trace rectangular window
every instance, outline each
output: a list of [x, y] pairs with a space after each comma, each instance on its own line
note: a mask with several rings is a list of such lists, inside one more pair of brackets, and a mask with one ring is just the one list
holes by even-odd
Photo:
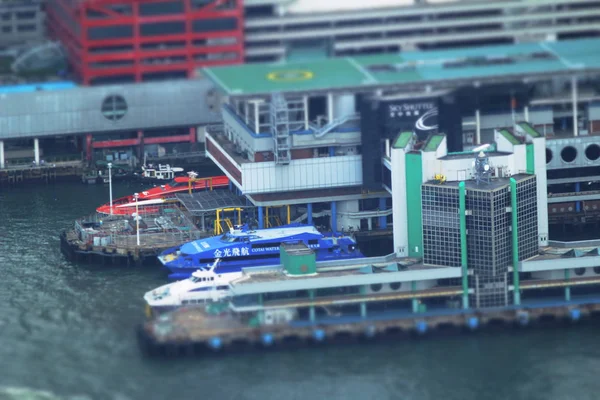
[[17, 27], [17, 31], [20, 32], [31, 32], [35, 31], [36, 27], [34, 24], [25, 24], [23, 25], [18, 25]]
[[185, 33], [185, 22], [173, 21], [175, 22], [166, 22], [154, 23], [142, 24], [140, 27], [140, 34], [143, 36], [153, 36], [168, 35]]
[[16, 18], [21, 20], [22, 19], [31, 19], [35, 18], [35, 11], [24, 11], [22, 12], [17, 12], [16, 14]]
[[141, 2], [139, 7], [139, 11], [141, 16], [154, 16], [163, 15], [182, 14], [184, 11], [184, 6], [182, 1], [166, 1], [168, 2], [163, 2], [145, 3]]
[[131, 38], [133, 37], [133, 27], [130, 25], [113, 25], [115, 26], [103, 27], [92, 27], [88, 29], [88, 39], [93, 40], [114, 39]]
[[220, 18], [216, 19], [208, 19], [194, 20], [192, 23], [192, 28], [194, 32], [206, 32], [223, 31], [227, 31], [234, 30], [238, 28], [237, 23], [237, 19], [233, 18]]
[[275, 242], [271, 243], [267, 243], [257, 244], [253, 244], [252, 247], [254, 249], [258, 249], [276, 247], [280, 246], [280, 244], [282, 243], [278, 242]]

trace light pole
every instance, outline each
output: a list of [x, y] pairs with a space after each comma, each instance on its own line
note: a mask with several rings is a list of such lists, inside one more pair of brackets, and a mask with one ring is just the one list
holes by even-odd
[[138, 193], [134, 193], [134, 195], [136, 206], [136, 211], [135, 215], [136, 221], [136, 232], [137, 246], [140, 246], [139, 226], [139, 219], [138, 200], [139, 195]]
[[109, 185], [110, 205], [110, 213], [112, 216], [113, 212], [113, 204], [112, 185], [112, 163], [108, 163], [109, 181]]

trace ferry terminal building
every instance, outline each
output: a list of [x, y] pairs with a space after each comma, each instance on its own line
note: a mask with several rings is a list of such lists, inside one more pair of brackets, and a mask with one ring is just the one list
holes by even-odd
[[[223, 134], [205, 134], [207, 154], [258, 210], [258, 226], [264, 227], [267, 208], [292, 204], [299, 219], [313, 224], [315, 218], [327, 216], [331, 230], [387, 228], [391, 223], [396, 257], [421, 259], [425, 265], [460, 267], [465, 291], [463, 302], [473, 301], [480, 307], [520, 303], [519, 276], [556, 280], [567, 269], [576, 269], [579, 275], [595, 274], [594, 269], [583, 267], [579, 258], [549, 269], [547, 264], [525, 271], [525, 261], [538, 258], [540, 249], [549, 246], [549, 204], [580, 204], [596, 194], [582, 192], [577, 184], [591, 179], [597, 167], [590, 146], [596, 146], [600, 106], [586, 87], [599, 79], [600, 59], [588, 51], [600, 47], [600, 40], [589, 39], [564, 42], [528, 44], [333, 59], [316, 62], [212, 68], [203, 71], [217, 86], [227, 100], [222, 108]], [[559, 203], [548, 195], [548, 184], [555, 180], [553, 173], [571, 169], [578, 178], [558, 185], [574, 185], [578, 190], [565, 189]], [[565, 103], [571, 106], [570, 125], [554, 106], [564, 108]], [[575, 158], [568, 157], [569, 147], [575, 150]], [[421, 284], [437, 285], [435, 279]]]

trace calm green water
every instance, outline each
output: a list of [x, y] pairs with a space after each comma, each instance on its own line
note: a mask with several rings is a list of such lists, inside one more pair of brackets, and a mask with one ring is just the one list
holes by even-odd
[[[220, 399], [433, 399], [525, 399], [598, 399], [600, 395], [600, 356], [597, 327], [585, 326], [563, 329], [468, 335], [380, 344], [309, 348], [296, 351], [245, 354], [233, 356], [159, 361], [143, 359], [138, 350], [134, 333], [134, 326], [143, 319], [142, 293], [165, 282], [165, 273], [157, 268], [125, 268], [77, 265], [65, 261], [60, 252], [58, 234], [76, 218], [91, 212], [108, 197], [106, 187], [72, 183], [37, 187], [29, 186], [0, 191], [0, 399]], [[120, 185], [115, 188], [115, 196], [133, 192], [140, 187]]]

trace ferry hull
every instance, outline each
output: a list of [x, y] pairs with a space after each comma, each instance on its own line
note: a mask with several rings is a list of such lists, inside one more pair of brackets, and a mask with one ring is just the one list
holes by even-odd
[[[258, 267], [263, 266], [271, 266], [280, 265], [281, 262], [279, 256], [275, 257], [256, 259], [246, 259], [240, 258], [239, 260], [223, 262], [217, 266], [215, 272], [219, 274], [239, 272], [244, 268]], [[177, 266], [172, 263], [167, 263], [159, 256], [160, 261], [171, 271], [168, 277], [171, 280], [180, 280], [189, 278], [193, 272], [197, 270], [199, 266]], [[363, 258], [365, 256], [357, 250], [356, 252], [348, 254], [348, 253], [336, 255], [328, 253], [321, 256], [317, 251], [317, 262]]]

